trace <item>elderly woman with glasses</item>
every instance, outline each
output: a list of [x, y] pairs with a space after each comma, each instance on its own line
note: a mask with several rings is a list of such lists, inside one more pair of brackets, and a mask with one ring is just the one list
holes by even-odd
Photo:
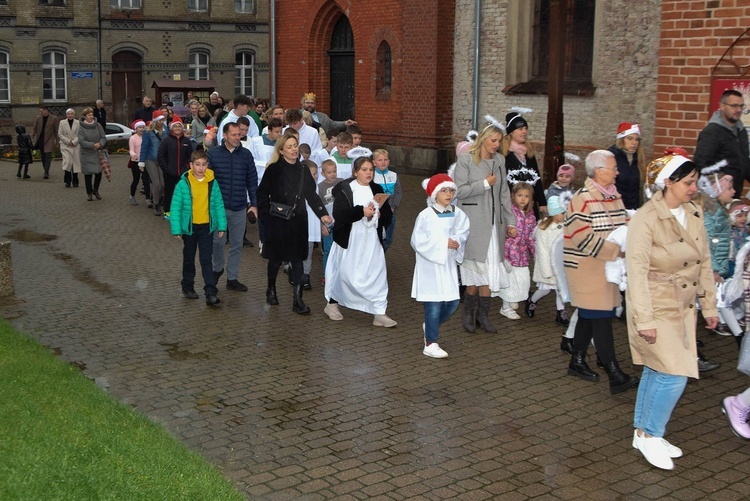
[[618, 127], [616, 142], [607, 149], [614, 154], [618, 170], [618, 175], [614, 184], [621, 196], [626, 209], [636, 209], [640, 207], [640, 198], [641, 188], [640, 169], [645, 167], [645, 155], [641, 143], [641, 131], [637, 123], [622, 122]]
[[585, 162], [585, 169], [588, 176], [582, 188], [576, 192], [569, 204], [565, 219], [564, 240], [564, 264], [572, 305], [578, 308], [578, 317], [572, 347], [572, 355], [567, 374], [592, 382], [599, 381], [599, 374], [590, 369], [586, 361], [587, 349], [593, 338], [600, 363], [609, 377], [610, 393], [616, 394], [638, 385], [638, 379], [622, 372], [616, 359], [611, 321], [621, 300], [618, 284], [608, 282], [605, 273], [605, 263], [624, 256], [620, 245], [606, 239], [614, 230], [627, 225], [628, 215], [614, 183], [618, 173], [614, 154], [606, 150], [596, 150], [588, 155]]

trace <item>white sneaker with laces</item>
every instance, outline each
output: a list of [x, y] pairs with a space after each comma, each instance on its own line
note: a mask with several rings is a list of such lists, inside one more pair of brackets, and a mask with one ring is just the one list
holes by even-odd
[[511, 320], [517, 320], [521, 318], [515, 310], [511, 309], [504, 309], [504, 308], [500, 310], [500, 314]]
[[674, 469], [674, 463], [665, 444], [665, 441], [660, 437], [638, 437], [636, 443], [636, 447], [643, 455], [646, 460], [652, 465], [658, 468], [666, 470], [670, 470]]
[[[683, 452], [680, 448], [669, 443], [666, 439], [662, 438], [670, 458], [679, 458], [683, 456]], [[633, 448], [638, 449], [637, 442], [643, 437], [639, 437], [636, 430], [634, 430], [633, 443], [632, 441]]]
[[343, 320], [343, 316], [340, 312], [337, 304], [333, 303], [328, 303], [324, 309], [324, 313], [333, 321], [339, 321]]
[[424, 347], [423, 354], [429, 357], [438, 359], [443, 358], [447, 358], [448, 354], [443, 349], [439, 347], [438, 343], [432, 343], [429, 345]]

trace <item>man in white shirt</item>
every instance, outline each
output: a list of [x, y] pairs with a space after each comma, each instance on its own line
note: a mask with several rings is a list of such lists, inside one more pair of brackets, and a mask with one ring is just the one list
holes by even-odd
[[317, 151], [322, 148], [322, 144], [318, 132], [315, 128], [309, 126], [303, 121], [302, 114], [298, 109], [288, 109], [285, 113], [285, 119], [288, 126], [291, 127], [297, 131], [299, 135], [299, 144], [309, 144], [311, 151]]
[[[252, 99], [245, 95], [238, 95], [233, 99], [234, 105], [234, 109], [228, 113], [226, 117], [222, 121], [218, 128], [216, 137], [217, 145], [221, 145], [223, 137], [222, 137], [224, 125], [228, 123], [236, 123], [238, 118], [242, 116], [246, 116], [253, 103]], [[252, 119], [247, 134], [248, 138], [259, 136], [259, 131], [257, 126]]]

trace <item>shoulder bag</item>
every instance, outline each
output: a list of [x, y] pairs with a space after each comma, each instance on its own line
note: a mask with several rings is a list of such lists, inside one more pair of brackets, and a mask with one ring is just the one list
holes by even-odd
[[270, 214], [275, 217], [286, 220], [290, 220], [294, 215], [302, 190], [303, 186], [305, 172], [301, 172], [299, 186], [294, 200], [294, 204], [291, 206], [277, 202], [271, 201]]

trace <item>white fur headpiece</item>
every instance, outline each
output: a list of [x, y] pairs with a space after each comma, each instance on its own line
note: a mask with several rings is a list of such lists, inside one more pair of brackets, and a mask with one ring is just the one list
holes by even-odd
[[372, 151], [367, 148], [362, 146], [358, 146], [349, 150], [347, 153], [347, 157], [353, 160], [355, 160], [360, 157], [372, 157]]
[[488, 127], [493, 126], [498, 128], [502, 131], [505, 132], [506, 129], [504, 125], [490, 114], [486, 114], [484, 117], [488, 124], [483, 130], [482, 132], [484, 132]]
[[514, 185], [520, 182], [525, 182], [533, 186], [540, 180], [539, 174], [532, 170], [525, 167], [521, 167], [508, 173], [506, 177], [508, 182], [513, 185]]

